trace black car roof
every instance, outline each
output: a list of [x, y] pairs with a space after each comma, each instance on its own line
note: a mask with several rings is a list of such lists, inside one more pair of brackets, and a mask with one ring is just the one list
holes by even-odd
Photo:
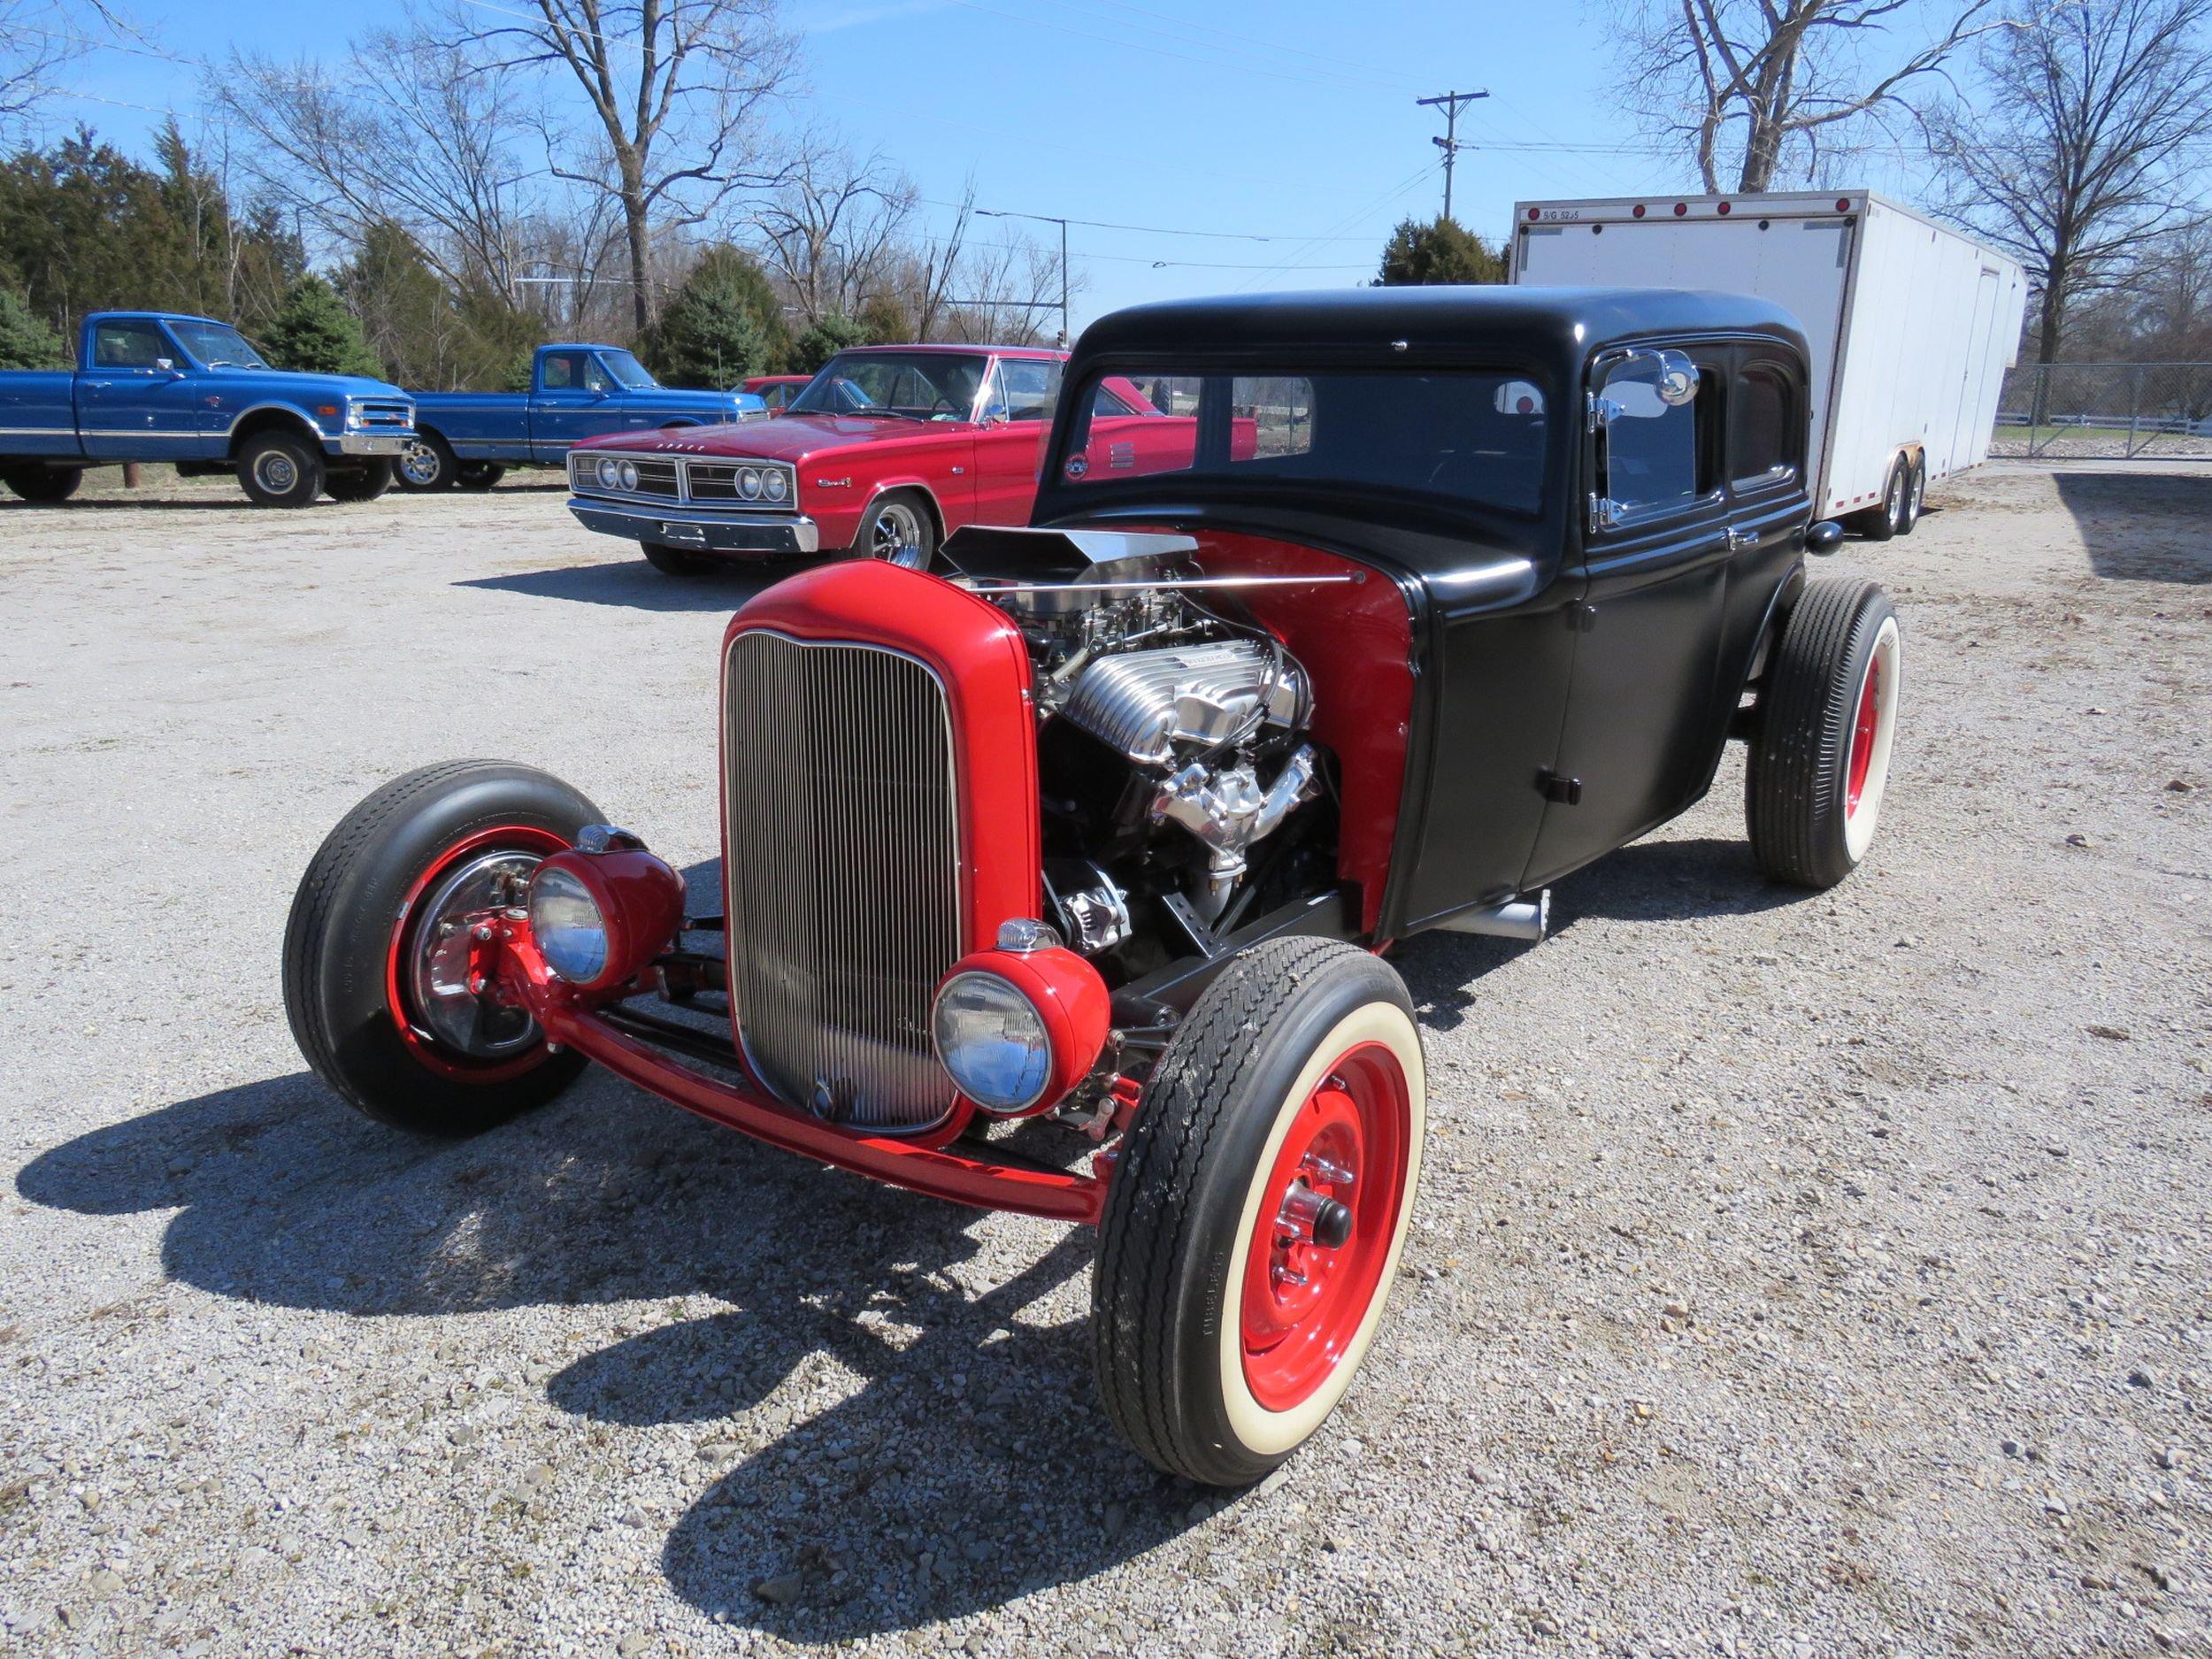
[[1235, 296], [1152, 303], [1111, 312], [1086, 328], [1073, 353], [1079, 365], [1094, 357], [1186, 356], [1191, 358], [1253, 357], [1294, 360], [1302, 354], [1417, 360], [1429, 355], [1580, 362], [1608, 345], [1661, 334], [1753, 334], [1777, 338], [1806, 356], [1805, 338], [1794, 317], [1770, 302], [1747, 296], [1667, 288], [1486, 286], [1398, 287]]

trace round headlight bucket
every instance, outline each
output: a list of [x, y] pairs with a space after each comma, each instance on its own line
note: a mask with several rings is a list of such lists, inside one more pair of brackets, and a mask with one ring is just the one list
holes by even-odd
[[747, 500], [758, 499], [762, 489], [762, 476], [757, 469], [748, 467], [741, 471], [738, 480], [740, 494]]
[[954, 974], [940, 988], [932, 1013], [933, 1037], [939, 1056], [962, 1093], [988, 1111], [1017, 1112], [1037, 1102], [1054, 1072], [1052, 1047], [1044, 1019], [1028, 998], [1009, 980], [991, 972], [969, 971]]
[[637, 488], [639, 480], [638, 468], [634, 462], [622, 461], [618, 469], [620, 488], [633, 492]]
[[620, 469], [618, 464], [611, 458], [603, 458], [597, 462], [595, 470], [598, 482], [604, 488], [618, 488], [620, 481]]
[[549, 969], [572, 984], [587, 986], [597, 980], [606, 971], [609, 954], [609, 936], [605, 918], [593, 892], [578, 874], [561, 864], [541, 864], [532, 879], [528, 895], [528, 910], [533, 936]]
[[764, 472], [764, 487], [766, 498], [772, 502], [781, 503], [787, 497], [788, 488], [785, 473], [780, 469], [770, 469]]

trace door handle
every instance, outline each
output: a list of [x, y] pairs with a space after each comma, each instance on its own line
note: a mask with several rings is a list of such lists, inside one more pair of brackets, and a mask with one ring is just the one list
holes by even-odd
[[1730, 551], [1741, 551], [1756, 546], [1761, 539], [1759, 533], [1754, 530], [1738, 528], [1732, 526], [1725, 530], [1725, 545]]

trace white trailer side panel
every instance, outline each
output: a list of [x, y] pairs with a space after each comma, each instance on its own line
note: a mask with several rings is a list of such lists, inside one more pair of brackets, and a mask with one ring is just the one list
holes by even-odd
[[1637, 202], [1632, 199], [1525, 203], [1516, 207], [1512, 280], [1540, 285], [1669, 287], [1746, 293], [1780, 305], [1800, 319], [1812, 353], [1814, 406], [1810, 443], [1823, 515], [1854, 512], [1878, 502], [1899, 451], [1920, 449], [1933, 480], [1985, 459], [2004, 370], [2016, 360], [2026, 285], [2018, 266], [1948, 229], [1864, 191], [1687, 198]]

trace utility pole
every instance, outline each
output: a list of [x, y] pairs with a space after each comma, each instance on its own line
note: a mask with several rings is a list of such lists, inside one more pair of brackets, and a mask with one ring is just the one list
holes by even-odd
[[1057, 343], [1061, 349], [1066, 349], [1069, 343], [1070, 316], [1069, 311], [1068, 221], [1065, 218], [982, 209], [974, 210], [977, 216], [1025, 219], [1056, 224], [1060, 232], [1060, 256], [1061, 296], [1058, 305], [1061, 319]]
[[1464, 93], [1455, 91], [1437, 96], [1417, 99], [1417, 105], [1426, 107], [1440, 107], [1444, 110], [1447, 121], [1447, 134], [1431, 141], [1444, 152], [1444, 198], [1443, 217], [1452, 219], [1453, 168], [1456, 152], [1462, 148], [1473, 148], [1472, 144], [1463, 146], [1455, 135], [1456, 120], [1463, 106], [1491, 96], [1486, 89]]

